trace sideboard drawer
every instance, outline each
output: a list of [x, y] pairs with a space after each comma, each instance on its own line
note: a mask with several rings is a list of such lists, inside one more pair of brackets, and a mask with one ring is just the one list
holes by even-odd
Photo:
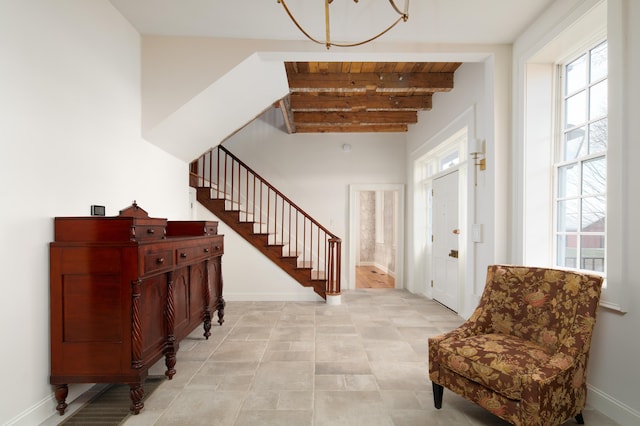
[[155, 240], [160, 240], [165, 238], [166, 234], [166, 230], [165, 226], [159, 225], [136, 225], [132, 227], [132, 238], [138, 241]]
[[178, 265], [188, 263], [198, 259], [202, 259], [210, 256], [211, 251], [211, 247], [207, 244], [208, 245], [188, 246], [176, 249], [176, 257]]
[[211, 247], [212, 248], [211, 253], [212, 256], [219, 256], [223, 254], [224, 252], [224, 239], [222, 235], [217, 235], [219, 236], [215, 236], [212, 240]]
[[173, 250], [169, 249], [163, 250], [156, 250], [152, 251], [144, 252], [143, 263], [143, 274], [146, 275], [166, 268], [170, 268], [174, 266]]

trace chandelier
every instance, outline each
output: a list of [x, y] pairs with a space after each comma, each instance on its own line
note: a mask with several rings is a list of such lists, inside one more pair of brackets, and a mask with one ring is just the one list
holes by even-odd
[[[311, 36], [300, 24], [295, 18], [286, 4], [285, 0], [277, 0], [277, 2], [281, 4], [289, 17], [299, 30], [310, 40], [318, 44], [324, 44], [328, 50], [331, 46], [344, 47], [352, 47], [362, 45], [377, 39], [386, 33], [394, 27], [401, 21], [406, 22], [408, 19], [408, 12], [409, 0], [404, 0], [404, 6], [402, 10], [397, 6], [394, 0], [388, 0], [393, 10], [399, 16], [388, 27], [376, 35], [362, 41], [351, 43], [335, 43], [331, 41], [330, 32], [330, 6], [333, 2], [333, 0], [325, 0], [325, 41], [319, 40]], [[356, 4], [359, 0], [353, 0]]]

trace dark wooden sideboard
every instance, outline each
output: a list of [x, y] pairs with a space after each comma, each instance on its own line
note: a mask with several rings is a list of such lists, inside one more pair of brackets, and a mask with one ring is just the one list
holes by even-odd
[[118, 217], [58, 217], [54, 219], [55, 241], [50, 244], [51, 384], [56, 386], [57, 409], [61, 416], [67, 407], [66, 401], [69, 383], [125, 383], [130, 385], [131, 411], [137, 415], [143, 407], [144, 383], [150, 367], [164, 356], [167, 376], [170, 380], [174, 376], [179, 342], [203, 322], [204, 338], [209, 338], [213, 312], [218, 311], [218, 324], [223, 325], [225, 304], [222, 293], [221, 259], [224, 251], [223, 235], [217, 235], [217, 221], [171, 221], [151, 217], [135, 203], [122, 211]]

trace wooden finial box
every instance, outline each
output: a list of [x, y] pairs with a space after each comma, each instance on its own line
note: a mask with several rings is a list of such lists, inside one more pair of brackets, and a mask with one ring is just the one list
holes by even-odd
[[166, 237], [167, 219], [159, 218], [152, 218], [134, 202], [131, 206], [120, 211], [120, 215], [112, 217], [58, 217], [54, 219], [54, 238], [56, 242], [114, 242], [159, 240]]

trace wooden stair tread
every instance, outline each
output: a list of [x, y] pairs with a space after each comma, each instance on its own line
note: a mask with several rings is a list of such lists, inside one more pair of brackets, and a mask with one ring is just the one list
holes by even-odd
[[284, 243], [270, 243], [269, 239], [275, 234], [268, 232], [255, 232], [256, 228], [260, 231], [268, 225], [246, 220], [240, 220], [240, 215], [244, 213], [240, 210], [227, 209], [227, 204], [231, 205], [235, 203], [225, 199], [211, 198], [211, 190], [207, 188], [198, 188], [196, 194], [199, 202], [250, 243], [302, 285], [306, 287], [312, 287], [316, 293], [325, 298], [326, 281], [319, 272], [313, 270], [313, 265], [311, 261], [299, 261], [299, 255], [292, 253], [283, 253]]

